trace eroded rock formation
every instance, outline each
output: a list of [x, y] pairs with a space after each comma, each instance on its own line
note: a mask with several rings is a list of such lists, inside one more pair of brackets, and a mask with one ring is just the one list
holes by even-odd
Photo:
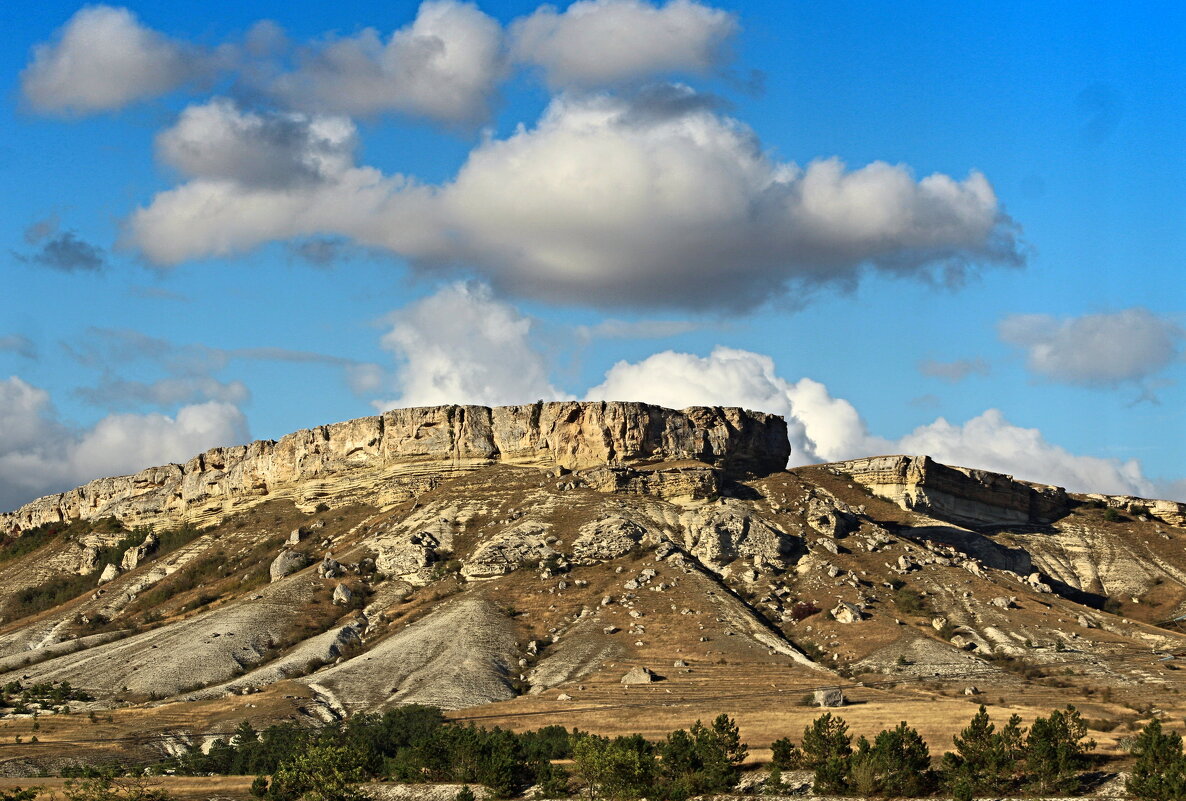
[[1065, 515], [1071, 506], [1064, 488], [1019, 481], [1008, 475], [941, 464], [926, 456], [882, 456], [836, 463], [833, 467], [880, 496], [896, 503], [904, 509], [964, 525], [981, 526], [1028, 525], [1049, 523]]
[[385, 506], [413, 496], [440, 475], [497, 464], [578, 470], [607, 465], [617, 466], [686, 461], [706, 463], [728, 474], [763, 474], [784, 469], [789, 453], [785, 422], [778, 416], [732, 408], [698, 407], [678, 411], [632, 402], [542, 402], [530, 405], [501, 407], [451, 406], [398, 409], [380, 415], [299, 431], [279, 439], [210, 450], [185, 463], [150, 468], [129, 476], [100, 479], [68, 492], [47, 496], [0, 517], [0, 532], [18, 532], [44, 523], [113, 516], [130, 525], [213, 523], [267, 499], [290, 499], [307, 510], [326, 500], [338, 503], [359, 500]]

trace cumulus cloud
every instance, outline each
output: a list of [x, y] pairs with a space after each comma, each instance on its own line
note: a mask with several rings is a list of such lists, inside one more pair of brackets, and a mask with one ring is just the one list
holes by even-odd
[[549, 382], [547, 359], [531, 340], [532, 320], [511, 306], [495, 298], [488, 286], [469, 283], [453, 283], [424, 299], [390, 315], [391, 329], [382, 337], [382, 344], [401, 361], [396, 375], [400, 393], [398, 399], [374, 404], [381, 409], [456, 403], [495, 405], [530, 403], [540, 399], [557, 399], [568, 397]]
[[385, 42], [378, 31], [370, 27], [353, 36], [332, 39], [306, 48], [300, 55], [297, 69], [273, 77], [265, 90], [290, 108], [349, 115], [368, 115], [385, 112], [405, 112], [453, 123], [470, 123], [487, 117], [491, 97], [504, 72], [501, 25], [472, 4], [445, 0], [429, 0], [421, 4], [414, 22], [394, 32]]
[[671, 0], [661, 7], [637, 0], [580, 0], [561, 12], [549, 4], [514, 22], [510, 28], [511, 54], [516, 61], [541, 67], [548, 83], [555, 87], [583, 87], [613, 85], [676, 72], [705, 73], [722, 63], [726, 56], [726, 46], [740, 28], [734, 15], [688, 0]]
[[159, 158], [188, 177], [224, 181], [281, 190], [300, 184], [316, 182], [326, 175], [338, 174], [352, 163], [357, 141], [355, 125], [346, 118], [292, 113], [260, 113], [240, 110], [229, 99], [217, 98], [206, 104], [189, 106], [181, 114], [176, 124], [159, 135], [156, 142]]
[[1115, 312], [1060, 318], [1042, 314], [1009, 316], [999, 323], [998, 332], [1002, 341], [1025, 350], [1027, 368], [1036, 375], [1054, 381], [1083, 386], [1115, 386], [1125, 382], [1140, 381], [1160, 371], [1180, 357], [1180, 344], [1186, 333], [1181, 326], [1144, 308], [1135, 307]]
[[[974, 171], [961, 181], [938, 173], [916, 181], [907, 167], [878, 162], [850, 171], [837, 158], [817, 161], [803, 167], [770, 159], [746, 126], [697, 103], [673, 114], [641, 114], [632, 102], [608, 96], [556, 98], [534, 129], [521, 128], [506, 139], [487, 139], [473, 151], [452, 181], [435, 187], [338, 160], [322, 163], [317, 182], [279, 189], [208, 172], [157, 196], [129, 219], [129, 239], [152, 261], [165, 265], [200, 257], [230, 255], [272, 240], [315, 235], [340, 235], [405, 256], [423, 269], [460, 266], [479, 272], [497, 288], [547, 300], [602, 305], [738, 309], [753, 306], [793, 287], [805, 291], [820, 284], [854, 285], [864, 268], [957, 282], [973, 264], [1021, 264], [1013, 229], [985, 176]], [[312, 142], [311, 133], [294, 140]]]
[[1005, 473], [1024, 479], [1063, 486], [1071, 490], [1148, 496], [1157, 494], [1154, 483], [1144, 476], [1139, 461], [1135, 459], [1125, 461], [1074, 454], [1046, 440], [1039, 429], [1014, 426], [998, 409], [990, 409], [959, 426], [942, 418], [919, 428], [898, 441], [899, 450], [908, 453], [927, 454], [941, 462]]
[[670, 351], [655, 354], [637, 363], [619, 362], [606, 373], [604, 381], [586, 394], [589, 399], [644, 401], [674, 408], [702, 405], [738, 406], [782, 415], [787, 419], [792, 448], [792, 465], [834, 460], [884, 451], [884, 441], [870, 436], [860, 415], [848, 401], [832, 397], [824, 385], [807, 377], [793, 383], [777, 376], [772, 358], [757, 353], [717, 346], [708, 357]]
[[83, 7], [56, 33], [53, 41], [34, 46], [31, 61], [21, 74], [22, 91], [29, 104], [38, 112], [86, 114], [118, 109], [137, 101], [162, 95], [204, 73], [209, 67], [207, 54], [194, 47], [167, 37], [145, 26], [126, 8], [103, 5]]
[[1000, 410], [990, 409], [960, 425], [940, 418], [897, 440], [871, 435], [856, 408], [846, 400], [832, 396], [824, 384], [806, 377], [790, 383], [776, 374], [773, 360], [761, 354], [718, 347], [707, 357], [667, 351], [635, 363], [619, 362], [608, 371], [602, 384], [589, 391], [588, 398], [646, 401], [676, 408], [694, 405], [734, 405], [781, 414], [787, 419], [792, 446], [792, 465], [896, 453], [929, 455], [942, 462], [1006, 473], [1025, 479], [1061, 485], [1075, 491], [1122, 493], [1149, 496], [1172, 486], [1159, 486], [1144, 475], [1139, 461], [1104, 458], [1075, 454], [1047, 440], [1038, 429], [1020, 427], [1008, 421]]
[[0, 382], [0, 509], [11, 509], [38, 496], [67, 489], [98, 477], [131, 473], [148, 466], [183, 461], [208, 448], [244, 442], [248, 439], [246, 420], [237, 407], [227, 403], [213, 402], [184, 406], [173, 417], [160, 414], [124, 414], [107, 416], [90, 428], [75, 429], [59, 419], [48, 392], [14, 376]]
[[918, 370], [922, 375], [939, 379], [952, 383], [957, 383], [972, 375], [988, 375], [990, 371], [989, 366], [981, 357], [971, 359], [961, 359], [948, 362], [937, 361], [929, 359], [921, 361], [918, 365]]

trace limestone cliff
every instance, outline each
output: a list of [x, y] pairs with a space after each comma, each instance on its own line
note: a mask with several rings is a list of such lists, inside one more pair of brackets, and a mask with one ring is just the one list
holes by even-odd
[[882, 456], [836, 463], [833, 467], [866, 487], [875, 494], [893, 501], [903, 508], [964, 525], [987, 526], [1044, 524], [1063, 516], [1069, 509], [1069, 498], [1063, 488], [1019, 481], [1008, 475], [941, 464], [926, 456]]
[[729, 474], [765, 474], [784, 468], [790, 451], [784, 421], [778, 416], [732, 408], [696, 407], [679, 411], [633, 402], [541, 402], [529, 405], [500, 407], [450, 406], [398, 409], [379, 415], [295, 432], [275, 441], [257, 441], [247, 445], [212, 449], [184, 463], [150, 468], [133, 475], [100, 479], [64, 493], [41, 498], [0, 517], [0, 532], [18, 532], [43, 523], [113, 516], [130, 525], [212, 523], [267, 499], [290, 499], [307, 509], [326, 499], [334, 504], [356, 499], [383, 506], [400, 501], [431, 485], [438, 476], [494, 464], [582, 470], [601, 465], [624, 465], [689, 460], [707, 463]]

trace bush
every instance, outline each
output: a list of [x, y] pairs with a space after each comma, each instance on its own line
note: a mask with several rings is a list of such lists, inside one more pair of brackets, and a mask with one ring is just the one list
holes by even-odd
[[771, 746], [772, 750], [771, 765], [781, 770], [791, 770], [800, 768], [803, 757], [797, 746], [792, 743], [789, 738], [783, 737], [773, 742]]
[[929, 613], [929, 606], [924, 597], [917, 591], [904, 586], [894, 591], [893, 600], [900, 611], [909, 615], [924, 616]]
[[455, 797], [455, 801], [475, 801], [475, 795], [472, 789], [467, 785], [463, 785], [461, 789], [457, 793]]
[[1120, 522], [1126, 519], [1117, 509], [1110, 507], [1104, 510], [1103, 517], [1107, 522]]
[[604, 798], [613, 799], [639, 798], [650, 793], [654, 786], [658, 768], [653, 746], [641, 737], [620, 737], [613, 739], [586, 734], [578, 738], [573, 746], [574, 769], [589, 789], [591, 797], [595, 793]]
[[792, 606], [790, 612], [791, 619], [797, 622], [801, 621], [820, 612], [820, 608], [813, 603], [808, 601], [799, 601]]

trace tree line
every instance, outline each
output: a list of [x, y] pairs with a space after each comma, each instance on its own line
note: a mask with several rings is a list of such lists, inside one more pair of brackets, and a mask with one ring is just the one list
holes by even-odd
[[[289, 722], [258, 731], [244, 721], [230, 738], [216, 740], [206, 752], [196, 747], [155, 767], [156, 773], [257, 775], [251, 792], [270, 801], [358, 801], [357, 784], [372, 780], [467, 784], [459, 801], [474, 801], [469, 785], [483, 785], [499, 798], [514, 797], [532, 788], [535, 797], [682, 800], [699, 795], [727, 793], [736, 789], [748, 751], [735, 722], [726, 715], [671, 732], [658, 742], [636, 735], [609, 738], [555, 725], [520, 733], [448, 722], [435, 707], [408, 705], [377, 715], [358, 715], [338, 725], [313, 729]], [[805, 727], [797, 743], [786, 736], [775, 741], [762, 793], [780, 795], [786, 771], [810, 771], [815, 794], [861, 797], [923, 797], [940, 793], [960, 800], [1023, 793], [1074, 795], [1085, 791], [1085, 773], [1092, 767], [1095, 742], [1087, 737], [1087, 725], [1073, 705], [1036, 719], [1027, 730], [1015, 714], [998, 727], [983, 705], [937, 761], [922, 736], [904, 721], [870, 739], [852, 736], [844, 719], [827, 711]], [[1134, 740], [1131, 751], [1135, 759], [1127, 786], [1131, 795], [1147, 801], [1186, 799], [1186, 763], [1181, 736], [1153, 719]]]

